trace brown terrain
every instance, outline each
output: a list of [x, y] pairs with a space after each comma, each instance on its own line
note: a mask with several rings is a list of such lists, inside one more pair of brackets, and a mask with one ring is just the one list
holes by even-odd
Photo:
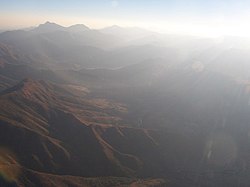
[[[120, 115], [126, 112], [126, 108], [117, 103], [112, 103], [103, 99], [97, 99], [87, 100], [71, 93], [74, 91], [68, 91], [61, 87], [54, 86], [43, 81], [34, 81], [30, 79], [26, 79], [15, 86], [2, 92], [1, 97], [1, 135], [0, 135], [2, 150], [4, 157], [10, 157], [11, 161], [11, 166], [2, 169], [3, 176], [8, 175], [9, 171], [17, 171], [17, 175], [9, 178], [16, 178], [18, 184], [41, 186], [54, 186], [64, 183], [72, 184], [74, 178], [69, 175], [91, 177], [100, 176], [115, 176], [120, 177], [124, 176], [136, 178], [139, 175], [143, 175], [143, 167], [151, 168], [146, 163], [150, 164], [150, 160], [158, 162], [148, 155], [143, 156], [140, 150], [151, 151], [150, 149], [157, 149], [157, 145], [146, 130], [121, 127], [116, 125], [121, 122]], [[92, 183], [98, 183], [99, 180], [104, 183], [108, 181], [115, 183], [122, 180], [121, 185], [125, 180], [124, 185], [130, 183], [134, 186], [147, 186], [147, 184], [162, 184], [162, 180], [143, 181], [139, 184], [130, 179], [117, 178], [91, 179], [87, 179], [80, 177], [78, 182], [74, 182], [71, 186], [88, 186]], [[128, 137], [134, 134], [134, 130], [140, 140], [145, 142], [141, 146], [134, 154], [126, 150], [133, 140]], [[112, 144], [118, 141], [124, 141], [122, 147], [115, 148]], [[16, 156], [11, 157], [7, 150], [10, 150]], [[69, 177], [61, 177], [58, 175], [66, 175]], [[142, 144], [135, 139], [136, 143]], [[14, 141], [12, 137], [16, 137]]]
[[[180, 187], [248, 187], [250, 183], [250, 156], [249, 125], [250, 117], [248, 67], [241, 73], [242, 68], [236, 65], [234, 60], [240, 59], [247, 64], [249, 58], [247, 53], [241, 51], [225, 50], [223, 53], [212, 45], [195, 40], [189, 44], [180, 40], [171, 48], [147, 44], [137, 44], [143, 41], [137, 40], [136, 45], [124, 46], [123, 40], [116, 36], [87, 28], [83, 24], [67, 28], [48, 22], [30, 31], [9, 31], [0, 34], [0, 187], [54, 187], [58, 186], [73, 187], [126, 187], [159, 187], [163, 186]], [[167, 47], [174, 42], [169, 38]], [[121, 46], [115, 50], [111, 48], [115, 46]], [[187, 58], [179, 54], [187, 54]], [[224, 71], [226, 66], [228, 71]]]

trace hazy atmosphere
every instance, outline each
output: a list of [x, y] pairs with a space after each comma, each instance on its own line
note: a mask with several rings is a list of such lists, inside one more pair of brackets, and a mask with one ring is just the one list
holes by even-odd
[[212, 36], [230, 35], [245, 36], [249, 36], [250, 31], [249, 20], [250, 16], [249, 12], [250, 6], [250, 2], [246, 0], [212, 0], [208, 1], [198, 0], [154, 0], [156, 1], [149, 0], [145, 1], [141, 0], [92, 0], [94, 1], [76, 0], [71, 1], [63, 0], [55, 0], [51, 1], [47, 0], [42, 1], [34, 0], [24, 0], [26, 1], [10, 0], [6, 1], [2, 0], [0, 9], [2, 15], [0, 19], [0, 25], [2, 29], [29, 27], [37, 25], [48, 20], [54, 22], [67, 26], [79, 23], [83, 23], [93, 28], [100, 28], [113, 25], [141, 27], [155, 31], [166, 33], [174, 33], [191, 35]]
[[0, 1], [0, 187], [162, 187], [250, 187], [250, 36], [250, 2], [246, 0], [132, 0], [96, 0], [86, 1], [46, 0], [42, 1], [32, 0], [10, 0]]

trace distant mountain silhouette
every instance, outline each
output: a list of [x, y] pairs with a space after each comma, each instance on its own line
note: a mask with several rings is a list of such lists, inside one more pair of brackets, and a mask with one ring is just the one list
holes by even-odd
[[42, 24], [41, 24], [37, 27], [30, 31], [32, 31], [38, 33], [46, 33], [58, 31], [62, 31], [77, 32], [82, 32], [90, 29], [86, 26], [82, 24], [78, 24], [67, 27], [64, 27], [55, 23], [49, 22], [47, 21], [46, 23]]
[[250, 186], [249, 141], [250, 101], [249, 63], [250, 56], [248, 52], [250, 42], [228, 37], [217, 39], [182, 36], [164, 35], [136, 28], [125, 28], [117, 26], [98, 30], [91, 29], [82, 24], [65, 27], [54, 23], [46, 22], [31, 30], [17, 30], [0, 33], [0, 186], [88, 186], [132, 186], [211, 187], [223, 187]]
[[44, 33], [57, 31], [61, 31], [65, 30], [65, 27], [59, 25], [55, 23], [52, 23], [47, 21], [46, 23], [42, 24], [41, 24], [36, 28], [35, 28], [32, 30], [33, 32]]
[[77, 25], [73, 25], [67, 28], [66, 30], [72, 32], [82, 32], [88, 30], [89, 30], [89, 28], [83, 24], [75, 24]]

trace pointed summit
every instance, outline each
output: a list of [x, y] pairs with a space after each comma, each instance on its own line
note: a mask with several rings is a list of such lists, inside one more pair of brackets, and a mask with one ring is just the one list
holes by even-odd
[[58, 31], [64, 31], [65, 29], [66, 28], [62, 26], [55, 23], [54, 23], [47, 21], [46, 23], [42, 24], [41, 24], [37, 27], [34, 29], [33, 30], [34, 32], [43, 33]]

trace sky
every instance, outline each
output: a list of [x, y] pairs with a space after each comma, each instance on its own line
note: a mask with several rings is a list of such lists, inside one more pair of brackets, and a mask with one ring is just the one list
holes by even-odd
[[167, 33], [210, 36], [232, 35], [243, 36], [250, 36], [250, 0], [0, 0], [0, 29], [13, 29], [34, 26], [38, 25], [47, 21], [54, 22], [66, 26], [81, 23], [93, 28], [102, 28], [107, 26], [116, 25], [128, 27], [140, 27], [159, 32]]

